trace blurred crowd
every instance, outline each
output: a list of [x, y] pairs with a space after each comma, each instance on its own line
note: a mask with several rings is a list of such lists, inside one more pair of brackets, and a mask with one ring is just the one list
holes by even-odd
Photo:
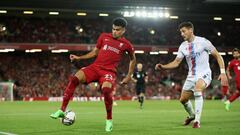
[[[48, 52], [34, 53], [15, 52], [13, 53], [0, 54], [0, 82], [11, 81], [15, 83], [16, 87], [14, 90], [15, 99], [21, 99], [24, 97], [58, 97], [63, 95], [63, 92], [68, 81], [69, 76], [75, 73], [80, 68], [88, 65], [95, 59], [72, 63], [69, 60], [69, 53], [61, 54], [53, 54]], [[147, 72], [149, 80], [146, 84], [146, 97], [153, 99], [177, 99], [179, 96], [188, 71], [186, 63], [183, 61], [179, 68], [172, 70], [155, 71], [154, 67], [157, 62], [166, 63], [172, 61], [175, 57], [175, 55], [159, 55], [137, 54], [137, 62], [143, 63], [144, 69]], [[119, 83], [126, 74], [128, 70], [128, 64], [129, 58], [125, 55], [118, 67], [116, 91], [115, 97], [124, 98], [135, 96], [135, 83], [131, 82], [126, 85], [120, 85]], [[220, 84], [217, 80], [219, 73], [219, 69], [216, 61], [211, 58], [211, 67], [213, 71], [213, 82], [205, 92], [205, 98], [212, 99], [221, 98]], [[80, 85], [76, 90], [74, 95], [78, 97], [85, 97], [100, 96], [101, 92], [97, 83], [92, 83], [88, 85]], [[229, 56], [225, 56], [224, 58], [227, 62], [232, 58]], [[83, 54], [87, 52], [72, 52], [76, 54]], [[233, 89], [234, 91], [234, 85], [231, 85]]]
[[[0, 25], [5, 26], [5, 30], [0, 30], [0, 42], [15, 43], [15, 42], [22, 43], [89, 43], [94, 44], [101, 32], [111, 32], [111, 27], [112, 18], [82, 18], [51, 18], [29, 17], [2, 17], [1, 18]], [[129, 24], [126, 32], [126, 36], [133, 44], [144, 45], [166, 45], [168, 46], [173, 45], [175, 46], [181, 43], [182, 40], [179, 32], [178, 31], [178, 26], [181, 22], [181, 20], [173, 20], [169, 19], [155, 20], [131, 18], [127, 18]], [[237, 46], [240, 41], [240, 38], [237, 36], [240, 31], [240, 25], [236, 22], [222, 22], [216, 21], [204, 22], [198, 21], [199, 22], [192, 21], [195, 26], [195, 31], [196, 35], [204, 36], [210, 40], [216, 46]]]
[[[18, 86], [14, 90], [16, 100], [25, 97], [57, 97], [63, 95], [63, 91], [68, 81], [68, 77], [76, 72], [80, 68], [86, 66], [91, 63], [94, 59], [75, 63], [71, 63], [68, 58], [69, 53], [63, 54], [54, 54], [47, 52], [39, 53], [35, 53], [13, 52], [15, 53], [0, 54], [0, 81], [12, 81]], [[0, 43], [78, 43], [95, 44], [98, 37], [102, 32], [111, 32], [111, 25], [112, 18], [78, 18], [51, 18], [29, 17], [7, 17], [1, 16], [0, 25]], [[187, 65], [183, 62], [179, 68], [172, 70], [154, 71], [155, 64], [159, 62], [166, 63], [174, 59], [175, 55], [160, 55], [138, 54], [137, 61], [143, 63], [144, 69], [147, 73], [149, 77], [148, 83], [146, 85], [146, 97], [156, 99], [174, 99], [178, 98], [187, 73]], [[126, 38], [130, 40], [134, 45], [152, 45], [177, 46], [183, 41], [177, 29], [181, 20], [170, 20], [172, 19], [155, 20], [127, 18], [128, 24], [126, 34]], [[202, 21], [194, 22], [196, 35], [203, 36], [209, 39], [216, 47], [238, 46], [240, 39], [237, 35], [240, 31], [240, 25], [236, 22], [218, 22], [214, 21], [206, 22]], [[124, 57], [118, 68], [118, 78], [116, 88], [116, 97], [131, 97], [135, 95], [135, 84], [132, 82], [123, 86], [118, 83], [126, 75], [128, 68], [128, 57]], [[211, 67], [213, 70], [213, 80], [211, 85], [205, 93], [205, 97], [210, 99], [221, 98], [220, 85], [217, 79], [219, 73], [218, 69], [217, 62], [211, 58]], [[97, 83], [92, 83], [88, 85], [80, 85], [75, 92], [75, 96], [100, 96], [101, 92]], [[223, 57], [227, 62], [232, 58], [228, 55]], [[74, 52], [80, 55], [87, 52]], [[234, 84], [230, 87], [234, 90]]]

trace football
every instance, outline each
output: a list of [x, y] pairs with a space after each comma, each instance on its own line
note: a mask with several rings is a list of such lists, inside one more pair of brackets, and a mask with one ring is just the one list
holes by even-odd
[[73, 124], [74, 124], [76, 117], [75, 113], [72, 111], [66, 111], [65, 114], [65, 116], [61, 121], [63, 125], [69, 126]]

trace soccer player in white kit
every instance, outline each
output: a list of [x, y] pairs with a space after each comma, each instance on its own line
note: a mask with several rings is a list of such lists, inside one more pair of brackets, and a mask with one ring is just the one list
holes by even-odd
[[[211, 42], [205, 38], [194, 35], [194, 25], [190, 22], [184, 22], [179, 25], [179, 29], [181, 33], [181, 35], [185, 41], [180, 45], [177, 56], [176, 56], [175, 60], [167, 64], [156, 64], [155, 68], [156, 70], [165, 69], [172, 69], [178, 67], [184, 57], [186, 59], [189, 69], [188, 75], [184, 84], [182, 90], [180, 101], [189, 115], [185, 121], [184, 121], [183, 125], [189, 125], [194, 119], [193, 128], [200, 128], [200, 119], [203, 105], [203, 101], [202, 92], [210, 84], [212, 79], [211, 76], [211, 70], [209, 64], [209, 53], [211, 53], [217, 61], [220, 68], [220, 74], [218, 79], [221, 80], [221, 85], [227, 86], [228, 82], [227, 77], [225, 71], [225, 67], [224, 62], [221, 56]], [[190, 99], [193, 95], [195, 99], [195, 112], [193, 109]]]

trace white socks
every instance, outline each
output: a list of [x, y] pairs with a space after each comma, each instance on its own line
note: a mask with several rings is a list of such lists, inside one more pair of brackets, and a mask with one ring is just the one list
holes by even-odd
[[188, 113], [190, 117], [193, 117], [194, 115], [192, 104], [190, 100], [187, 101], [189, 102], [187, 102], [183, 105], [185, 109]]
[[203, 101], [202, 92], [194, 92], [195, 102], [195, 118], [194, 122], [198, 121], [200, 124], [200, 120], [203, 106]]

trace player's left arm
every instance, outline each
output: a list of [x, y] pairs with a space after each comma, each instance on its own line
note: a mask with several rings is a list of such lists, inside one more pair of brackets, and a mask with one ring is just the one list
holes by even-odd
[[147, 84], [148, 82], [148, 76], [146, 72], [145, 74], [144, 80]]
[[136, 57], [134, 51], [132, 53], [128, 53], [129, 57], [130, 57], [129, 68], [127, 76], [122, 80], [121, 84], [125, 84], [129, 82], [131, 80], [133, 72], [134, 72], [134, 68], [136, 63]]
[[218, 49], [213, 49], [211, 52], [211, 53], [217, 61], [220, 68], [220, 74], [218, 78], [218, 80], [221, 80], [221, 85], [224, 86], [228, 86], [228, 80], [226, 74], [224, 61], [222, 57], [217, 50]]
[[99, 50], [96, 46], [92, 51], [84, 55], [79, 56], [72, 54], [71, 53], [69, 57], [71, 61], [71, 62], [75, 60], [80, 61], [81, 60], [93, 58], [97, 56], [99, 52]]

